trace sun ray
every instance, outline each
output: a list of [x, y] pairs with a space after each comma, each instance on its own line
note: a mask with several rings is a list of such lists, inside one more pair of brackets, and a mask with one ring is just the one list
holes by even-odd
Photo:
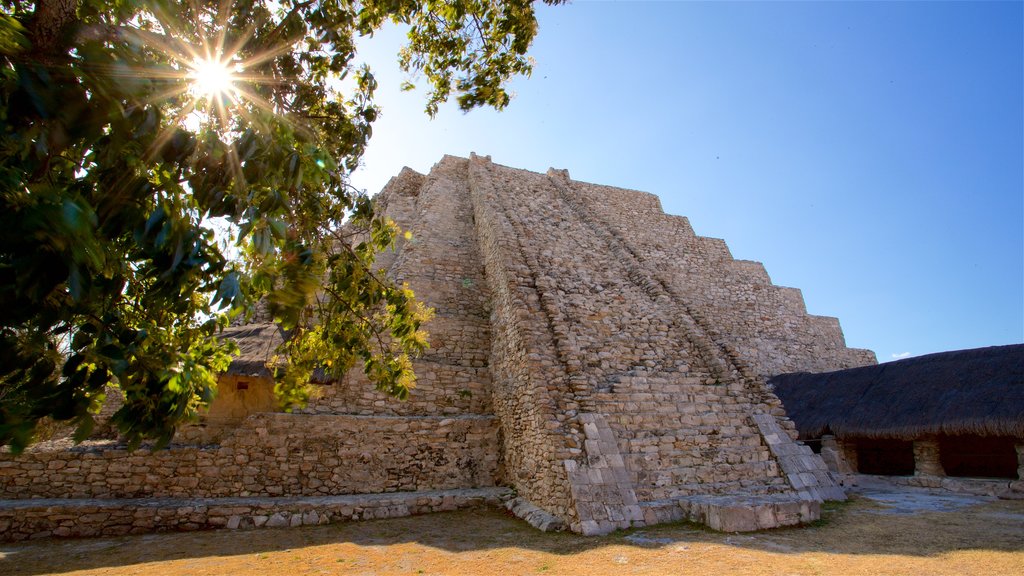
[[247, 58], [244, 63], [246, 67], [253, 67], [278, 57], [293, 50], [293, 45], [288, 43], [283, 43], [271, 49], [264, 50]]

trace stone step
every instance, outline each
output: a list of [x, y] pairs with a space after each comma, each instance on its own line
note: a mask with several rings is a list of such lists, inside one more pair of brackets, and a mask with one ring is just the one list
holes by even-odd
[[51, 537], [107, 536], [169, 531], [188, 531], [210, 529], [243, 529], [314, 525], [345, 521], [387, 518], [484, 506], [498, 506], [513, 495], [509, 488], [495, 487], [429, 491], [309, 497], [78, 499], [48, 499], [0, 500], [0, 540], [13, 541]]
[[647, 411], [642, 410], [617, 412], [599, 408], [598, 412], [604, 414], [610, 423], [626, 432], [680, 432], [686, 437], [702, 430], [707, 434], [723, 434], [723, 427], [728, 426], [730, 435], [737, 434], [755, 435], [753, 426], [736, 425], [737, 415], [726, 411], [721, 411], [713, 415], [700, 415], [677, 412]]
[[[782, 492], [795, 492], [784, 478], [766, 476], [754, 479], [724, 479], [700, 481], [696, 479], [671, 482], [662, 481], [661, 485], [657, 483], [659, 478], [664, 479], [668, 477], [660, 471], [652, 471], [643, 479], [638, 481], [635, 487], [639, 498], [640, 491], [651, 493], [655, 492], [672, 493], [678, 495], [685, 495], [699, 493], [704, 494], [721, 495], [734, 493], [745, 494], [768, 494]], [[667, 496], [644, 498], [648, 500], [656, 500]]]
[[[732, 447], [765, 448], [759, 434], [749, 434], [735, 433], [725, 436], [714, 434], [702, 434], [692, 428], [665, 428], [657, 429], [627, 430], [629, 431], [616, 430], [618, 439], [627, 442], [635, 448], [631, 452], [643, 454], [642, 446], [657, 446], [665, 442], [674, 444], [680, 442], [688, 446], [693, 443], [692, 449], [711, 448], [709, 440], [716, 440], [715, 446]], [[674, 448], [679, 451], [689, 449], [685, 447]], [[701, 436], [707, 438], [694, 438]]]
[[[755, 495], [771, 495], [783, 492], [796, 494], [799, 499], [820, 502], [840, 499], [835, 497], [826, 489], [820, 489], [816, 487], [805, 487], [795, 491], [792, 486], [780, 481], [777, 485], [738, 486], [734, 483], [707, 483], [673, 484], [662, 486], [636, 486], [635, 491], [636, 496], [639, 501], [657, 501], [665, 499], [688, 497], [695, 495], [727, 495], [732, 494]], [[845, 492], [841, 498], [845, 501]]]
[[645, 468], [651, 466], [673, 466], [688, 467], [713, 460], [720, 461], [723, 457], [726, 461], [733, 456], [733, 463], [771, 460], [767, 450], [762, 448], [738, 441], [723, 441], [711, 447], [694, 442], [687, 443], [683, 446], [676, 446], [674, 441], [670, 446], [663, 446], [657, 442], [651, 443], [643, 439], [623, 439], [619, 438], [622, 457], [633, 465], [638, 465]]
[[[710, 465], [704, 460], [697, 458], [694, 463], [674, 461], [666, 459], [661, 462], [648, 462], [624, 457], [623, 460], [629, 468], [637, 472], [644, 472], [647, 477], [677, 475], [683, 478], [697, 468], [706, 468]], [[773, 464], [768, 461], [752, 461], [741, 464], [761, 470], [766, 474], [768, 470], [774, 468]]]
[[721, 450], [710, 456], [695, 455], [688, 451], [678, 451], [670, 453], [650, 453], [623, 455], [623, 460], [631, 469], [664, 472], [673, 472], [707, 468], [723, 464], [738, 466], [745, 465], [756, 465], [766, 469], [779, 469], [767, 458], [759, 458], [746, 452], [740, 448], [735, 450]]
[[[615, 384], [612, 391], [602, 390], [595, 393], [595, 398], [600, 402], [618, 403], [625, 402], [648, 401], [655, 400], [676, 403], [697, 401], [686, 396], [706, 396], [718, 390], [704, 384], [675, 385], [667, 384], [648, 384], [642, 387], [636, 387], [629, 385]], [[702, 377], [697, 379], [703, 381]]]
[[712, 407], [712, 403], [704, 402], [696, 405], [684, 402], [672, 403], [649, 401], [639, 402], [613, 403], [594, 401], [595, 411], [620, 417], [669, 418], [691, 422], [704, 417], [718, 420], [725, 416], [731, 420], [742, 421], [747, 413], [743, 406], [729, 405], [724, 404]]
[[[651, 401], [637, 402], [615, 403], [597, 401], [594, 404], [598, 411], [605, 413], [611, 416], [620, 416], [624, 417], [637, 416], [682, 417], [696, 417], [714, 415], [729, 414], [728, 407], [723, 405], [724, 409], [714, 408], [696, 408], [691, 404], [680, 402], [673, 404]], [[740, 408], [736, 408], [731, 414], [742, 415], [747, 413]]]
[[647, 524], [652, 524], [685, 520], [701, 523], [715, 530], [726, 532], [745, 532], [810, 523], [820, 518], [820, 502], [801, 498], [793, 493], [749, 496], [690, 496], [639, 503]]
[[[759, 496], [777, 494], [783, 492], [793, 492], [789, 486], [781, 482], [775, 485], [765, 484], [753, 485], [736, 482], [714, 482], [708, 483], [673, 484], [661, 486], [648, 485], [635, 487], [635, 493], [638, 501], [645, 502], [688, 497], [696, 495], [723, 495], [738, 494]], [[808, 499], [815, 499], [812, 495], [808, 495]]]

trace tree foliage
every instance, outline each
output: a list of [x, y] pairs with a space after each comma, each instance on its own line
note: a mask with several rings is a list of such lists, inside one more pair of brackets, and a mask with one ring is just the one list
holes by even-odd
[[[409, 42], [399, 56], [404, 69], [429, 83], [427, 113], [452, 96], [464, 111], [483, 104], [502, 109], [509, 101], [505, 80], [531, 71], [526, 52], [537, 29], [532, 0], [193, 0], [183, 3], [164, 0], [0, 0], [5, 12], [0, 17], [0, 444], [23, 450], [41, 417], [73, 421], [83, 438], [110, 384], [125, 396], [113, 421], [131, 443], [150, 437], [162, 445], [213, 396], [217, 374], [229, 365], [233, 345], [217, 337], [229, 319], [252, 314], [260, 301], [290, 333], [276, 390], [285, 406], [303, 403], [310, 374], [318, 369], [337, 375], [358, 362], [379, 388], [402, 398], [414, 381], [409, 358], [427, 346], [420, 324], [430, 315], [407, 288], [395, 285], [373, 269], [375, 254], [393, 244], [399, 229], [374, 213], [372, 201], [349, 185], [347, 176], [359, 163], [379, 111], [372, 102], [376, 83], [370, 70], [356, 62], [355, 41], [391, 22], [408, 27]], [[195, 83], [202, 61], [222, 62], [235, 81], [220, 90], [202, 94]], [[219, 221], [230, 237], [213, 232]]]

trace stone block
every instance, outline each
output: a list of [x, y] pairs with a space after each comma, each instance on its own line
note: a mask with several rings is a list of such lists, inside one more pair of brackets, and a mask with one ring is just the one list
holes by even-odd
[[[265, 522], [266, 527], [284, 527], [289, 525], [289, 519], [280, 513], [273, 513]], [[261, 524], [257, 523], [256, 525], [258, 526]]]
[[780, 525], [776, 513], [777, 506], [773, 504], [762, 504], [754, 506], [754, 513], [758, 529], [765, 529], [778, 527]]

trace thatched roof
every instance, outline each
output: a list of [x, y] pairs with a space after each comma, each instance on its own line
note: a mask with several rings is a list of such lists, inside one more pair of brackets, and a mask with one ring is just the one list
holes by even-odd
[[223, 331], [222, 337], [233, 340], [238, 346], [240, 350], [240, 355], [234, 359], [226, 374], [241, 376], [271, 377], [270, 371], [267, 367], [267, 363], [275, 354], [275, 350], [284, 340], [284, 334], [280, 327], [271, 323], [258, 323], [229, 327]]
[[1005, 436], [1024, 438], [1024, 345], [1011, 345], [932, 354], [899, 361], [820, 374], [796, 373], [777, 376], [769, 380], [797, 427], [802, 438], [815, 438], [830, 433], [840, 438], [861, 437], [909, 439], [929, 434]]
[[[222, 332], [221, 337], [233, 340], [240, 349], [240, 355], [235, 358], [225, 373], [229, 375], [273, 378], [267, 364], [275, 355], [277, 347], [281, 345], [289, 335], [277, 325], [272, 323], [254, 323], [228, 327]], [[319, 384], [331, 384], [337, 379], [322, 368], [316, 368], [309, 381]], [[283, 367], [286, 362], [285, 358], [279, 358], [278, 366]]]

